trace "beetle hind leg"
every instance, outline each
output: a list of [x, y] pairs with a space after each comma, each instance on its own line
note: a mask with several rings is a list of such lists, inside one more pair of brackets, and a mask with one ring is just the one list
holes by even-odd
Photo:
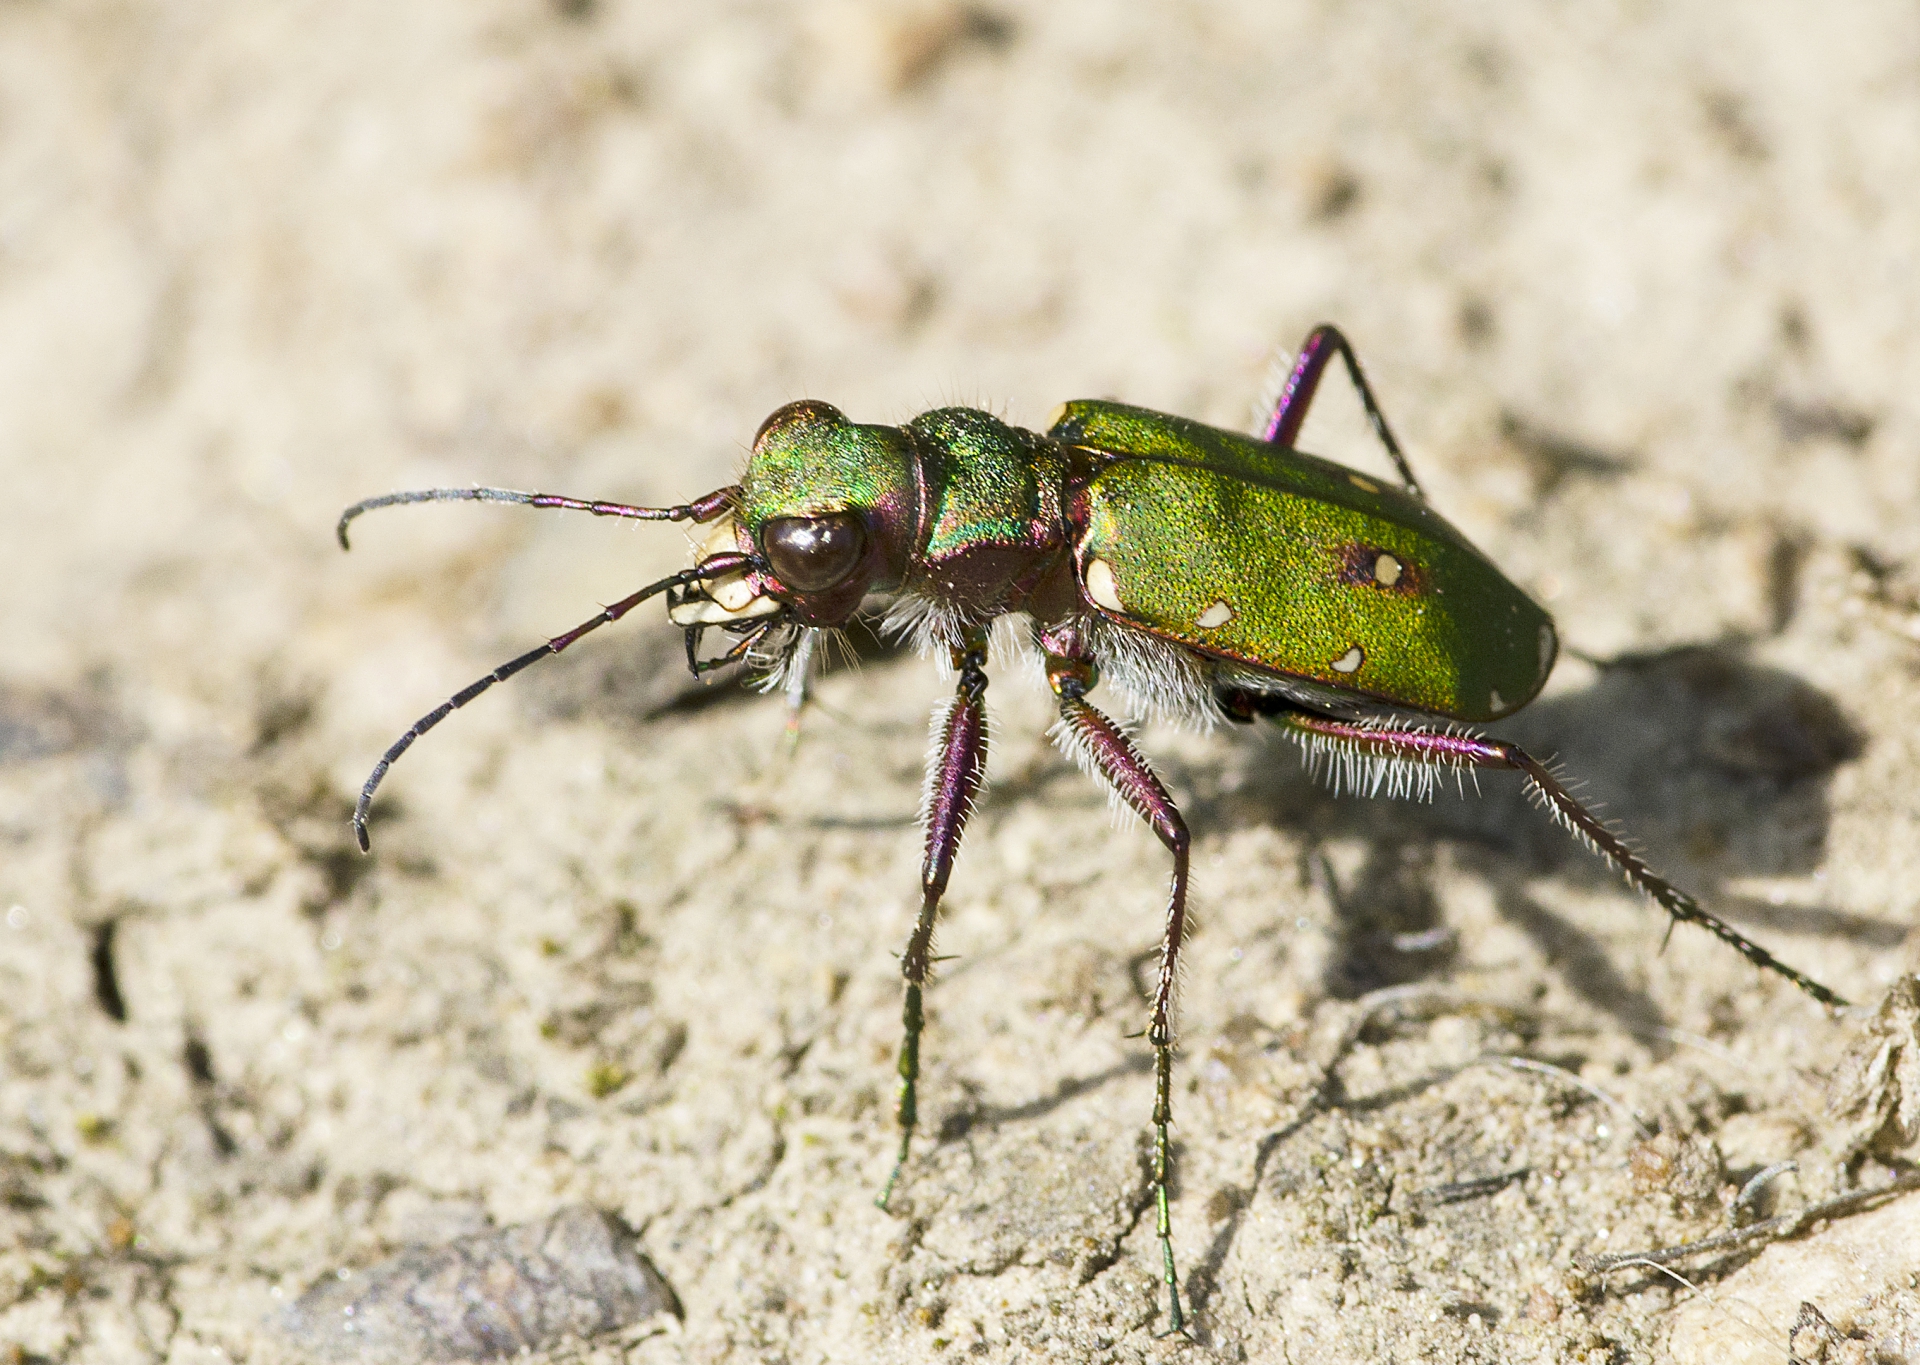
[[1546, 765], [1512, 743], [1464, 733], [1339, 719], [1301, 710], [1261, 706], [1241, 693], [1229, 693], [1220, 699], [1231, 715], [1235, 704], [1269, 714], [1309, 747], [1328, 744], [1394, 761], [1463, 769], [1496, 768], [1520, 773], [1530, 797], [1570, 833], [1670, 915], [1672, 922], [1696, 923], [1746, 957], [1755, 966], [1783, 977], [1828, 1008], [1844, 1008], [1848, 1003], [1831, 990], [1787, 964], [1706, 909], [1700, 902], [1656, 873], [1616, 832], [1572, 795], [1560, 778]]
[[1366, 380], [1354, 350], [1342, 333], [1329, 323], [1316, 326], [1303, 343], [1295, 365], [1280, 390], [1263, 434], [1267, 442], [1292, 449], [1327, 365], [1336, 354], [1341, 357], [1371, 425], [1409, 491], [1419, 497], [1424, 495]]

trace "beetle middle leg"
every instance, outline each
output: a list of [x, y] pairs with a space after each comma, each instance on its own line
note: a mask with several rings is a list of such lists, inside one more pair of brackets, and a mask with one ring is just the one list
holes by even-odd
[[1059, 702], [1060, 721], [1053, 732], [1057, 744], [1091, 773], [1096, 773], [1152, 830], [1173, 857], [1173, 869], [1158, 979], [1152, 1002], [1147, 1037], [1154, 1051], [1156, 1086], [1152, 1180], [1164, 1278], [1169, 1297], [1168, 1334], [1185, 1332], [1171, 1239], [1169, 1191], [1173, 996], [1177, 979], [1177, 959], [1185, 928], [1190, 839], [1184, 820], [1160, 780], [1129, 739], [1111, 719], [1083, 698], [1100, 676], [1079, 630], [1067, 626], [1042, 633], [1048, 681]]
[[989, 736], [984, 705], [988, 635], [984, 628], [972, 628], [952, 654], [959, 677], [955, 695], [935, 733], [922, 812], [925, 834], [922, 909], [900, 961], [906, 986], [903, 1008], [904, 1034], [898, 1062], [897, 1122], [901, 1133], [896, 1159], [875, 1204], [884, 1211], [905, 1165], [917, 1119], [917, 1085], [920, 1039], [924, 1024], [922, 997], [931, 962], [932, 941], [938, 911], [986, 763]]
[[1408, 490], [1417, 496], [1424, 496], [1366, 380], [1353, 349], [1339, 329], [1327, 323], [1316, 326], [1303, 343], [1293, 369], [1276, 402], [1264, 435], [1268, 442], [1292, 449], [1307, 415], [1325, 367], [1336, 353], [1342, 358], [1371, 425], [1387, 451]]
[[1784, 977], [1822, 1004], [1835, 1009], [1846, 1008], [1848, 1001], [1774, 956], [1659, 875], [1594, 813], [1575, 799], [1547, 766], [1511, 742], [1452, 732], [1339, 719], [1301, 710], [1272, 698], [1230, 690], [1219, 698], [1229, 715], [1249, 718], [1255, 711], [1268, 714], [1304, 742], [1388, 761], [1439, 767], [1503, 768], [1520, 773], [1531, 797], [1572, 834], [1623, 875], [1627, 882], [1668, 912], [1674, 924], [1691, 921], [1734, 948], [1756, 966]]

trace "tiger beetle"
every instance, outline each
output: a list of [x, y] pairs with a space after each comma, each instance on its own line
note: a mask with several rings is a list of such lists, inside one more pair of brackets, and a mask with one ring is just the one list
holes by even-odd
[[[1172, 798], [1125, 730], [1087, 698], [1103, 678], [1116, 685], [1135, 713], [1197, 722], [1270, 720], [1303, 746], [1308, 764], [1357, 792], [1428, 797], [1440, 776], [1484, 768], [1516, 771], [1534, 802], [1672, 917], [1698, 925], [1832, 1009], [1847, 1002], [1749, 939], [1656, 873], [1539, 759], [1476, 728], [1515, 713], [1543, 688], [1559, 648], [1551, 618], [1428, 504], [1344, 336], [1324, 324], [1309, 335], [1258, 439], [1113, 401], [1070, 401], [1036, 434], [965, 406], [928, 411], [902, 427], [855, 424], [827, 403], [805, 399], [779, 408], [758, 429], [742, 480], [680, 505], [657, 508], [484, 487], [426, 489], [367, 499], [344, 511], [337, 528], [344, 549], [350, 522], [373, 508], [416, 502], [488, 501], [710, 527], [693, 566], [649, 585], [465, 688], [413, 724], [383, 755], [362, 789], [352, 824], [364, 852], [369, 805], [388, 768], [424, 733], [489, 688], [663, 593], [695, 676], [734, 662], [754, 667], [798, 705], [822, 635], [847, 625], [874, 595], [892, 599], [883, 627], [951, 660], [958, 687], [935, 728], [925, 791], [921, 910], [901, 957], [905, 986], [897, 1104], [899, 1150], [876, 1203], [885, 1210], [906, 1163], [917, 1119], [919, 1055], [936, 917], [986, 765], [989, 631], [998, 618], [1023, 613], [1059, 710], [1051, 738], [1149, 825], [1172, 858], [1171, 888], [1145, 1035], [1155, 1057], [1152, 1182], [1170, 1332], [1185, 1330], [1171, 1241], [1168, 1181], [1174, 989], [1187, 909], [1190, 834]], [[1293, 448], [1321, 377], [1337, 354], [1400, 480], [1398, 488]], [[702, 633], [716, 627], [732, 641], [721, 655], [702, 657]]]

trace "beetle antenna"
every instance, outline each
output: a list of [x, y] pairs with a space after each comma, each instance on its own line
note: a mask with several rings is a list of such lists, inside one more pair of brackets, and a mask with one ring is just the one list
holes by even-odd
[[653, 521], [709, 521], [736, 503], [742, 490], [735, 484], [711, 492], [691, 503], [661, 508], [651, 508], [621, 503], [489, 487], [439, 488], [399, 492], [367, 499], [348, 507], [339, 518], [335, 531], [342, 550], [349, 548], [348, 529], [351, 522], [365, 512], [388, 506], [428, 502], [471, 501], [510, 503], [534, 507], [586, 511], [595, 515]]
[[[609, 606], [589, 620], [506, 663], [454, 695], [420, 719], [386, 750], [363, 786], [351, 821], [361, 852], [369, 852], [368, 815], [373, 796], [391, 766], [424, 734], [457, 709], [461, 708], [492, 687], [542, 659], [557, 654], [602, 625], [617, 621], [640, 603], [667, 590], [741, 569], [749, 563], [747, 555], [728, 553], [712, 557], [696, 567], [666, 577]], [[377, 499], [360, 507], [408, 498], [406, 494], [385, 500]], [[416, 495], [412, 500], [426, 500]]]

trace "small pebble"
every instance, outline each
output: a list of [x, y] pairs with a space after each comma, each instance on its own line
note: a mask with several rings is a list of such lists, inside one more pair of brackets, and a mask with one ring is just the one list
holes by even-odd
[[680, 1313], [677, 1297], [617, 1221], [595, 1209], [571, 1206], [542, 1221], [459, 1238], [438, 1247], [414, 1247], [356, 1273], [324, 1275], [284, 1312], [280, 1329], [289, 1340], [323, 1360], [383, 1363], [488, 1360], [546, 1348], [568, 1336], [588, 1339], [663, 1312]]

